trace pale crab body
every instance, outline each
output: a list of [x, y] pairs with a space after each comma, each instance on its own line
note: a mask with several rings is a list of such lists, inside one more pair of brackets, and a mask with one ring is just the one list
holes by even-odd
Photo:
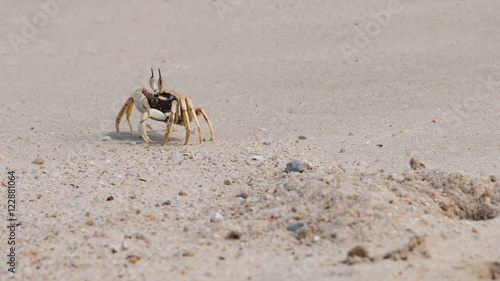
[[167, 91], [163, 90], [163, 80], [159, 69], [159, 86], [154, 78], [153, 70], [150, 80], [151, 89], [142, 88], [135, 91], [122, 108], [116, 119], [116, 124], [117, 134], [119, 138], [119, 124], [126, 111], [127, 120], [132, 132], [132, 126], [130, 120], [130, 116], [134, 103], [136, 108], [141, 114], [141, 120], [139, 123], [139, 131], [142, 138], [148, 142], [152, 142], [146, 134], [146, 127], [154, 131], [145, 120], [150, 119], [167, 123], [167, 128], [162, 145], [164, 145], [168, 138], [173, 124], [181, 125], [186, 128], [186, 138], [185, 145], [188, 142], [191, 131], [191, 127], [190, 123], [194, 120], [198, 130], [200, 143], [202, 143], [201, 130], [197, 117], [202, 114], [207, 123], [211, 134], [211, 138], [213, 141], [213, 133], [210, 121], [201, 107], [195, 109], [190, 98], [181, 95], [173, 91]]

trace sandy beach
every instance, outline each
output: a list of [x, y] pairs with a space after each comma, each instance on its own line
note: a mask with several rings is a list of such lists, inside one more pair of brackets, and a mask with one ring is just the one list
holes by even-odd
[[[0, 218], [7, 227], [0, 234], [2, 257], [0, 280], [480, 280], [500, 280], [500, 3], [493, 1], [405, 1], [247, 0], [83, 1], [61, 0], [25, 1], [0, 0], [0, 120], [0, 165], [2, 169], [2, 207]], [[195, 107], [202, 107], [213, 125], [214, 141], [201, 115], [202, 144], [195, 129], [185, 146], [185, 128], [177, 125], [164, 146], [165, 122], [147, 120], [155, 131], [146, 132], [153, 143], [144, 142], [138, 130], [141, 113], [134, 108], [131, 114], [133, 132], [123, 117], [118, 139], [114, 122], [122, 106], [137, 88], [149, 87], [150, 69], [161, 69], [166, 88], [191, 98]], [[302, 162], [305, 172], [283, 172], [291, 161]], [[10, 211], [9, 194], [15, 194], [15, 212]], [[15, 182], [9, 181], [9, 172], [14, 172]], [[413, 157], [422, 164], [409, 165]], [[14, 252], [15, 263], [7, 263]]]

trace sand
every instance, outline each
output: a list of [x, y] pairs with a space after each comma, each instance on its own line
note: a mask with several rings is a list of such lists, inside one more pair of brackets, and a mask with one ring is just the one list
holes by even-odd
[[[500, 78], [498, 36], [500, 29], [500, 4], [492, 1], [265, 1], [192, 1], [1, 1], [0, 34], [0, 120], [0, 166], [4, 167], [1, 218], [7, 226], [7, 170], [16, 172], [16, 274], [8, 272], [8, 228], [1, 231], [3, 263], [0, 280], [451, 280], [500, 279]], [[156, 133], [147, 132], [153, 143], [143, 142], [137, 130], [140, 114], [135, 108], [132, 114], [133, 133], [123, 119], [118, 139], [114, 125], [119, 110], [135, 89], [148, 86], [150, 68], [160, 68], [168, 88], [191, 97], [195, 106], [203, 107], [212, 122], [216, 140], [212, 141], [205, 122], [201, 120], [203, 143], [199, 144], [196, 132], [184, 146], [185, 130], [179, 126], [165, 145], [160, 147], [166, 124], [149, 120]], [[283, 173], [287, 163], [297, 160], [309, 165], [304, 173]], [[411, 170], [410, 158], [417, 157], [426, 168]]]

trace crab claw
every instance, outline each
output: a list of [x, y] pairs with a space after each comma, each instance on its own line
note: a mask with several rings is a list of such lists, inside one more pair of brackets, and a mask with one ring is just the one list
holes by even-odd
[[143, 112], [145, 113], [142, 113], [141, 120], [139, 124], [139, 129], [138, 127], [141, 136], [145, 141], [150, 143], [152, 142], [147, 135], [146, 130], [146, 125], [147, 125], [146, 121], [149, 117], [149, 115], [147, 112]]

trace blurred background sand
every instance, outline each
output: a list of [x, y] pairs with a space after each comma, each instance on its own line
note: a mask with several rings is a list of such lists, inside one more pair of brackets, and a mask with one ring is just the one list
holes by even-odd
[[[0, 116], [3, 124], [0, 139], [0, 164], [23, 175], [19, 180], [19, 213], [24, 222], [19, 235], [21, 260], [19, 280], [58, 277], [84, 281], [84, 275], [114, 279], [154, 280], [169, 275], [191, 279], [218, 279], [259, 280], [279, 276], [305, 264], [308, 249], [329, 248], [329, 240], [323, 245], [302, 243], [285, 230], [290, 221], [278, 212], [283, 221], [260, 224], [243, 215], [237, 229], [259, 228], [264, 234], [248, 234], [248, 245], [221, 244], [232, 212], [237, 212], [235, 195], [244, 192], [260, 200], [265, 210], [266, 194], [283, 185], [281, 173], [288, 161], [307, 159], [316, 168], [303, 177], [312, 178], [345, 172], [348, 182], [356, 183], [359, 173], [402, 173], [409, 169], [410, 157], [419, 157], [429, 169], [470, 174], [484, 179], [500, 173], [500, 47], [500, 5], [494, 1], [309, 1], [81, 1], [0, 1], [0, 19]], [[198, 144], [196, 135], [183, 147], [184, 129], [175, 132], [165, 146], [159, 148], [165, 124], [149, 122], [158, 133], [148, 133], [154, 144], [146, 144], [137, 134], [138, 111], [132, 111], [133, 133], [124, 120], [121, 125], [122, 138], [116, 139], [114, 120], [121, 106], [136, 88], [147, 86], [151, 68], [161, 68], [168, 88], [191, 97], [195, 106], [203, 106], [212, 122], [216, 141]], [[333, 278], [332, 272], [343, 272], [337, 278], [360, 278], [378, 274], [381, 280], [396, 278], [406, 265], [367, 265], [334, 267], [354, 245], [367, 239], [345, 236], [345, 245], [317, 255], [333, 258], [315, 263], [296, 280]], [[413, 266], [409, 279], [433, 276], [457, 281], [452, 269], [469, 261], [451, 261], [451, 254]], [[133, 245], [122, 254], [126, 266], [116, 263], [110, 248], [137, 234], [144, 220], [127, 218], [140, 211], [151, 219], [144, 231], [159, 241]], [[487, 251], [498, 236], [498, 218], [484, 226], [484, 244], [469, 246]], [[214, 252], [213, 246], [243, 257], [206, 260], [203, 251]], [[446, 227], [467, 228], [473, 222], [446, 218]], [[153, 206], [177, 198], [177, 212]], [[305, 255], [295, 259], [282, 252], [292, 246]], [[216, 211], [226, 218], [219, 226], [208, 221]], [[195, 252], [191, 259], [184, 259], [181, 244]], [[385, 236], [389, 231], [379, 228], [371, 229], [375, 237]], [[465, 235], [448, 243], [460, 245], [471, 237]], [[141, 257], [139, 262], [130, 265], [130, 255]], [[44, 159], [44, 165], [31, 164], [37, 157]], [[208, 140], [209, 132], [202, 121], [203, 136]], [[450, 269], [450, 275], [439, 275], [441, 268]], [[84, 254], [74, 254], [82, 241]], [[255, 155], [265, 157], [262, 163], [251, 159]], [[86, 240], [93, 235], [100, 238], [93, 244]], [[248, 246], [255, 247], [241, 254], [235, 253]], [[283, 232], [276, 238], [272, 225]], [[112, 194], [116, 206], [105, 200]], [[431, 225], [444, 219], [429, 218]], [[158, 253], [146, 250], [161, 247]], [[498, 250], [492, 260], [499, 261]], [[479, 262], [491, 254], [483, 253]], [[402, 234], [401, 243], [409, 239]], [[228, 178], [232, 185], [222, 184]], [[112, 141], [102, 142], [107, 135]]]

